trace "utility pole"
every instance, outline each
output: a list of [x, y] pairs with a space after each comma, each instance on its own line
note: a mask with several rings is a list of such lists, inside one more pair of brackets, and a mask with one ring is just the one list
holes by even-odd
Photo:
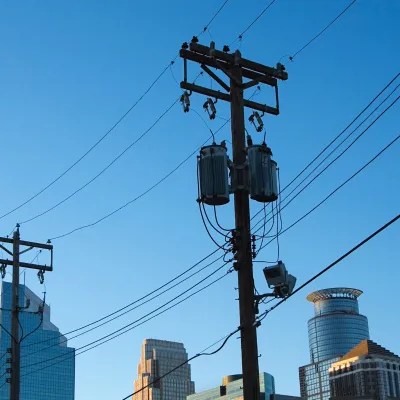
[[[18, 223], [12, 239], [0, 237], [0, 248], [12, 257], [12, 260], [6, 259], [0, 259], [2, 277], [4, 278], [5, 274], [6, 265], [12, 265], [13, 269], [12, 278], [12, 306], [11, 311], [12, 315], [11, 326], [11, 360], [10, 373], [11, 375], [9, 380], [10, 384], [10, 400], [20, 400], [20, 345], [23, 338], [20, 338], [19, 329], [20, 329], [19, 320], [19, 311], [25, 307], [21, 306], [19, 299], [19, 267], [39, 270], [38, 275], [40, 282], [43, 283], [44, 275], [44, 271], [53, 271], [53, 247], [50, 243], [46, 244], [23, 241], [20, 240], [19, 224]], [[20, 255], [25, 253], [35, 248], [49, 250], [51, 254], [50, 266], [23, 262], [20, 262]], [[3, 244], [6, 243], [12, 244], [12, 251], [8, 250]], [[20, 252], [20, 246], [28, 247]]]
[[[281, 64], [273, 68], [242, 58], [239, 50], [230, 55], [228, 46], [224, 46], [224, 51], [215, 50], [215, 43], [211, 41], [210, 48], [199, 44], [195, 36], [190, 44], [184, 43], [180, 52], [180, 56], [184, 61], [184, 81], [180, 83], [181, 88], [187, 90], [186, 97], [195, 92], [231, 103], [231, 121], [233, 157], [237, 180], [234, 195], [236, 254], [235, 268], [238, 272], [239, 305], [240, 315], [243, 386], [244, 400], [259, 400], [260, 395], [257, 339], [254, 288], [250, 226], [250, 218], [249, 195], [247, 185], [246, 159], [245, 122], [244, 111], [245, 107], [274, 115], [279, 115], [279, 105], [277, 79], [287, 80], [288, 76]], [[199, 63], [202, 69], [222, 87], [227, 93], [210, 89], [187, 82], [187, 60]], [[272, 107], [244, 99], [244, 90], [263, 83], [275, 88], [276, 106]], [[222, 71], [230, 80], [229, 85], [208, 67]], [[243, 83], [243, 78], [250, 79]]]

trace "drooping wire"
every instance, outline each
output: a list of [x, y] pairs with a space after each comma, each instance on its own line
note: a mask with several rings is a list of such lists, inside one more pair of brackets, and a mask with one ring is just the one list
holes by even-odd
[[[25, 355], [21, 356], [21, 358], [25, 357], [30, 356], [37, 353], [70, 341], [76, 338], [86, 334], [95, 330], [119, 318], [148, 303], [175, 288], [206, 269], [218, 261], [223, 257], [218, 257], [218, 258], [209, 263], [172, 286], [153, 296], [134, 307], [130, 308], [122, 313], [117, 315], [110, 319], [80, 333], [49, 346], [43, 349], [38, 350]], [[224, 262], [230, 262], [225, 260], [224, 260]], [[60, 336], [66, 336], [66, 334]]]
[[[114, 125], [77, 160], [69, 167], [57, 177], [34, 195], [29, 198], [14, 208], [10, 210], [4, 214], [0, 216], [0, 220], [5, 217], [18, 210], [36, 198], [52, 186], [62, 178], [77, 165], [97, 147], [128, 115], [143, 99], [150, 91], [166, 72], [170, 66], [172, 62], [170, 62], [162, 71], [145, 91], [139, 98], [117, 121]], [[175, 59], [176, 61], [178, 54]]]
[[[179, 169], [194, 155], [200, 150], [202, 146], [206, 144], [213, 137], [209, 137], [203, 144], [190, 154], [172, 170], [148, 189], [133, 199], [124, 204], [113, 211], [92, 223], [86, 224], [72, 230], [63, 234], [56, 236], [49, 240], [56, 240], [70, 235], [78, 231], [92, 227], [107, 219], [138, 200], [146, 195], [153, 190], [167, 179], [172, 175]], [[222, 129], [226, 126], [228, 122], [226, 122], [214, 133], [215, 135]]]
[[356, 1], [357, 0], [352, 0], [350, 4], [343, 10], [342, 10], [340, 14], [333, 19], [328, 25], [315, 36], [297, 51], [291, 56], [289, 58], [291, 61], [300, 53], [306, 48], [314, 41], [320, 36], [330, 27], [353, 5]]
[[[164, 378], [177, 370], [188, 363], [197, 358], [201, 356], [210, 356], [215, 354], [219, 352], [226, 344], [231, 337], [241, 330], [241, 328], [237, 328], [237, 329], [218, 341], [216, 344], [223, 340], [222, 345], [216, 350], [210, 353], [205, 353], [204, 351], [195, 355], [177, 366], [161, 376], [156, 378], [150, 383], [144, 386], [140, 389], [130, 394], [121, 400], [127, 400], [131, 398], [135, 395], [141, 392], [155, 383], [159, 382]], [[215, 345], [214, 343], [205, 350], [207, 350]]]
[[316, 274], [300, 286], [289, 295], [281, 300], [273, 306], [258, 316], [256, 320], [260, 321], [265, 318], [266, 315], [278, 307], [292, 297], [297, 293], [304, 288], [338, 264], [353, 253], [359, 249], [380, 233], [384, 231], [390, 226], [400, 219], [400, 214], [396, 216], [370, 235], [356, 245], [332, 263], [318, 273]]
[[116, 162], [135, 145], [142, 139], [157, 125], [160, 120], [164, 118], [167, 113], [180, 101], [180, 95], [152, 124], [147, 130], [146, 130], [116, 157], [104, 168], [100, 172], [87, 182], [68, 196], [53, 206], [42, 212], [24, 221], [20, 222], [20, 224], [25, 224], [30, 222], [46, 214], [55, 209], [73, 197], [96, 180], [102, 175]]
[[[338, 191], [342, 188], [349, 182], [353, 179], [377, 159], [388, 149], [395, 144], [400, 137], [400, 134], [387, 145], [381, 150], [371, 159], [353, 174], [341, 184], [337, 187], [327, 196], [305, 214], [299, 218], [294, 222], [286, 228], [280, 232], [280, 236], [281, 235], [286, 232], [307, 217], [316, 210]], [[270, 241], [264, 244], [262, 248], [264, 248], [271, 243], [275, 239], [271, 239]], [[281, 209], [283, 209], [288, 205], [286, 205]]]
[[[194, 285], [167, 302], [138, 319], [113, 332], [102, 337], [74, 350], [81, 351], [75, 355], [73, 353], [72, 357], [82, 354], [110, 341], [138, 327], [175, 307], [197, 294], [208, 288], [222, 279], [232, 272], [230, 268], [225, 274], [206, 285], [196, 291], [191, 293], [178, 302], [162, 310], [165, 307], [194, 288], [199, 285], [226, 266], [230, 261], [221, 266], [210, 274]], [[56, 359], [62, 358], [61, 362], [62, 362], [71, 355], [67, 355], [63, 354], [31, 364], [21, 366], [21, 369], [31, 367], [52, 361]], [[40, 371], [37, 370], [26, 374], [30, 374]], [[47, 365], [42, 369], [50, 367], [52, 365]]]
[[[325, 167], [305, 186], [293, 197], [285, 204], [284, 208], [292, 202], [298, 196], [305, 190], [320, 176], [356, 143], [377, 121], [398, 101], [399, 97], [397, 97], [394, 101], [371, 122], [346, 148], [335, 158]], [[318, 167], [322, 165], [350, 136], [354, 134], [361, 125], [390, 97], [393, 91], [363, 120], [363, 121], [324, 158], [301, 182], [301, 183], [284, 198], [280, 201], [285, 202], [292, 193], [309, 177], [315, 172]], [[295, 181], [293, 179], [292, 182], [280, 191], [282, 192], [279, 195]], [[253, 226], [252, 230], [263, 220], [261, 219]], [[252, 220], [261, 212], [257, 212], [251, 219]], [[314, 159], [315, 161], [319, 156]], [[398, 88], [396, 86], [395, 90]], [[303, 172], [306, 170], [304, 168]], [[297, 177], [301, 176], [299, 174]], [[311, 162], [309, 166], [312, 164]]]
[[[217, 249], [212, 252], [176, 276], [160, 286], [143, 296], [137, 299], [109, 314], [94, 321], [72, 330], [60, 336], [66, 336], [71, 334], [82, 330], [99, 323], [125, 310], [147, 298], [153, 295], [166, 287], [191, 271], [203, 262], [218, 252], [219, 249]], [[54, 339], [48, 339], [38, 342], [33, 343], [35, 344], [44, 343]], [[24, 345], [21, 347], [27, 347], [34, 344], [30, 344]], [[211, 263], [207, 266], [213, 265], [214, 261]]]

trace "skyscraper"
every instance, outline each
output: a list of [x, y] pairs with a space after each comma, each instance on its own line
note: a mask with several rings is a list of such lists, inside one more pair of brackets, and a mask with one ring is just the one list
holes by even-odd
[[310, 364], [299, 368], [301, 397], [311, 400], [328, 400], [330, 396], [329, 377], [329, 369], [333, 363], [337, 361], [361, 341], [369, 338], [368, 319], [364, 316], [359, 314], [358, 298], [363, 292], [357, 289], [341, 288], [335, 288], [316, 291], [307, 296], [307, 300], [314, 304], [315, 316], [308, 321], [308, 328], [310, 355]]
[[333, 364], [329, 371], [329, 376], [331, 392], [331, 397], [333, 400], [346, 399], [368, 398], [378, 400], [385, 400], [389, 398], [400, 398], [400, 357], [389, 351], [381, 346], [370, 340], [365, 340], [354, 348], [337, 362]]
[[[152, 339], [145, 339], [142, 346], [142, 351], [138, 368], [138, 377], [134, 383], [134, 390], [135, 392], [145, 387], [156, 379], [188, 360], [188, 356], [183, 344], [181, 343]], [[187, 396], [194, 393], [194, 383], [191, 379], [191, 372], [190, 365], [187, 363], [175, 371], [136, 394], [131, 398], [134, 400], [186, 400]]]
[[[75, 349], [67, 347], [67, 342], [64, 336], [60, 334], [58, 329], [50, 320], [50, 307], [26, 286], [20, 284], [19, 289], [20, 308], [25, 308], [28, 298], [30, 302], [29, 307], [21, 310], [19, 314], [21, 349], [21, 389], [20, 396], [21, 400], [73, 400], [75, 389]], [[3, 281], [1, 287], [1, 301], [0, 320], [3, 327], [0, 331], [0, 376], [0, 400], [9, 400], [10, 390], [9, 385], [5, 380], [10, 377], [6, 370], [11, 366], [6, 362], [10, 355], [7, 351], [11, 344], [11, 338], [7, 331], [11, 332], [11, 309], [12, 301], [11, 296], [12, 292], [10, 283]], [[43, 313], [39, 312], [39, 307], [43, 307]]]
[[[242, 375], [231, 375], [223, 378], [222, 385], [215, 388], [210, 389], [188, 396], [186, 400], [215, 400], [219, 399], [228, 400], [239, 400], [243, 399], [243, 382]], [[271, 395], [275, 394], [275, 388], [274, 377], [267, 373], [259, 373], [260, 389], [260, 400], [270, 400]]]

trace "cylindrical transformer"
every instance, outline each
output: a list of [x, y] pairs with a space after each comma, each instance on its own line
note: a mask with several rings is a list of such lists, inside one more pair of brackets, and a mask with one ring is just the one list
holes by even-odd
[[200, 155], [198, 162], [198, 168], [200, 188], [200, 201], [206, 204], [215, 206], [227, 204], [229, 200], [228, 164], [227, 148], [222, 145], [212, 145], [201, 147]]
[[277, 178], [277, 163], [271, 159], [272, 154], [271, 149], [264, 144], [260, 145], [252, 145], [247, 148], [249, 171], [249, 181], [250, 197], [254, 200], [265, 203], [275, 201], [278, 199]]

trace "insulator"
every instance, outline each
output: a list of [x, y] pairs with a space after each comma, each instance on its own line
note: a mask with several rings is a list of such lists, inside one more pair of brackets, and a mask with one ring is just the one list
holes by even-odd
[[190, 106], [190, 100], [189, 95], [187, 91], [185, 91], [182, 95], [180, 99], [181, 102], [183, 107], [184, 112], [189, 112]]
[[249, 175], [249, 181], [250, 197], [254, 200], [265, 203], [276, 201], [278, 199], [277, 178], [277, 163], [271, 159], [272, 154], [271, 149], [264, 144], [260, 145], [255, 145], [248, 147], [247, 151], [248, 155]]
[[228, 164], [227, 148], [222, 145], [213, 144], [209, 146], [205, 146], [201, 148], [200, 155], [198, 162], [198, 166], [200, 186], [200, 201], [206, 204], [215, 206], [227, 204], [229, 200]]
[[[256, 129], [257, 132], [261, 132], [263, 130], [264, 126], [262, 119], [259, 114], [259, 113], [255, 111], [249, 118], [249, 121], [253, 124]], [[256, 118], [257, 123], [256, 125], [255, 120]]]
[[216, 113], [216, 109], [213, 101], [211, 98], [207, 98], [207, 100], [204, 104], [203, 107], [207, 112], [209, 116], [210, 120], [215, 119]]

